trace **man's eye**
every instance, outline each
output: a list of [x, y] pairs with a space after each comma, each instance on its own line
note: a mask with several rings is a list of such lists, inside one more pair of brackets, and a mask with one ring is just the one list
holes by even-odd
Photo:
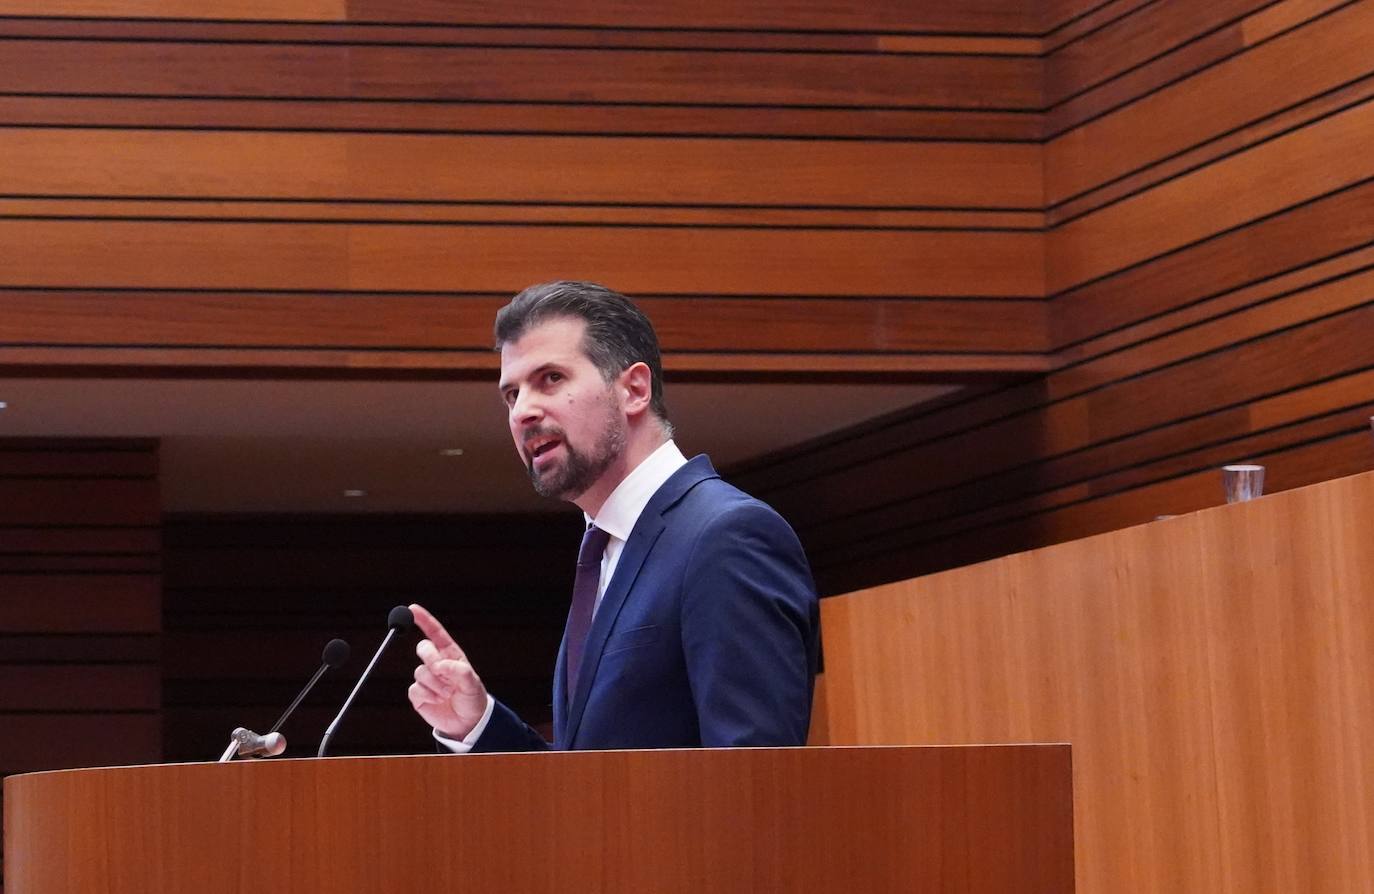
[[547, 381], [551, 383], [556, 383], [562, 381], [564, 377], [560, 372], [551, 372], [547, 374]]

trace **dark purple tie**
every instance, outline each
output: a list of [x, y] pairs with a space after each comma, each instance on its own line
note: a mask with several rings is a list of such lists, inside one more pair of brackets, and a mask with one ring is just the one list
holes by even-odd
[[611, 535], [590, 524], [583, 539], [578, 559], [566, 639], [567, 700], [571, 705], [576, 691], [578, 674], [595, 606], [599, 583], [602, 556]]

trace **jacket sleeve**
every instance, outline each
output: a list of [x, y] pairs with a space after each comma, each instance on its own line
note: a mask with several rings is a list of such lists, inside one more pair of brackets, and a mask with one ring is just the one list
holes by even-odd
[[493, 712], [486, 728], [474, 744], [470, 753], [543, 751], [551, 750], [550, 744], [542, 738], [539, 733], [523, 721], [509, 708], [497, 699], [494, 706]]
[[683, 586], [682, 639], [692, 696], [698, 715], [702, 744], [707, 747], [804, 745], [807, 738], [818, 649], [818, 603], [809, 567], [795, 533], [775, 511], [755, 499], [733, 505], [704, 525], [692, 549]]

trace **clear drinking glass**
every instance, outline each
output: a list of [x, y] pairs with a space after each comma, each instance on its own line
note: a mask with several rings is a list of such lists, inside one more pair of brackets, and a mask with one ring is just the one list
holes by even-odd
[[1222, 468], [1223, 482], [1227, 503], [1243, 502], [1260, 497], [1263, 493], [1265, 470], [1265, 466], [1253, 464], [1232, 464]]

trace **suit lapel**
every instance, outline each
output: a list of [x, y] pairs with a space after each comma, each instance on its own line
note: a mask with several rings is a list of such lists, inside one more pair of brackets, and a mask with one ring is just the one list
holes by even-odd
[[[643, 565], [666, 526], [663, 515], [700, 481], [718, 476], [706, 456], [701, 455], [691, 460], [668, 479], [647, 503], [624, 547], [611, 580], [593, 619], [578, 675], [578, 686], [565, 716], [566, 724], [565, 736], [555, 738], [561, 748], [571, 748], [579, 728], [583, 713], [606, 642], [617, 618], [630, 593]], [[563, 666], [566, 659], [561, 646], [556, 670], [555, 695], [556, 701], [562, 688], [558, 680], [564, 679]], [[556, 732], [559, 706], [555, 703], [555, 720]]]

